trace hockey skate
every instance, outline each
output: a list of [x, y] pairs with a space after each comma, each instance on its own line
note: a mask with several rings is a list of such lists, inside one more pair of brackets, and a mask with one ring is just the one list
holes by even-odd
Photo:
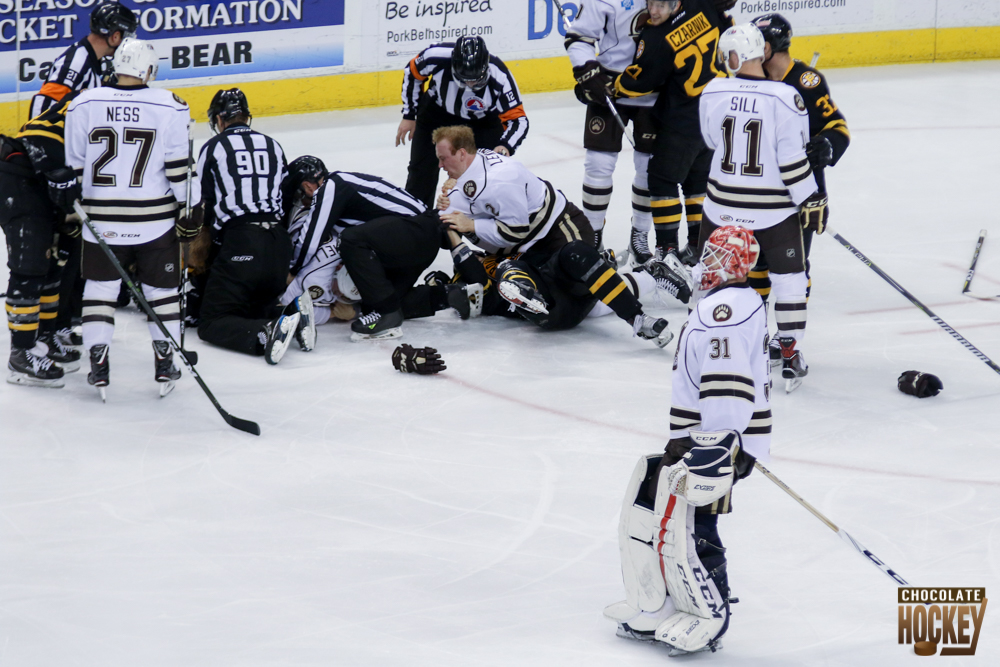
[[631, 230], [630, 241], [628, 250], [629, 264], [634, 269], [644, 265], [654, 257], [649, 247], [648, 240], [649, 231], [638, 230], [633, 227]]
[[653, 276], [656, 282], [657, 289], [664, 291], [685, 304], [689, 303], [693, 290], [693, 283], [685, 266], [673, 267], [666, 261], [651, 258], [640, 268]]
[[772, 369], [778, 368], [782, 366], [782, 361], [781, 346], [777, 335], [776, 335], [770, 339], [768, 348], [770, 361], [770, 365]]
[[173, 351], [168, 341], [159, 340], [151, 342], [154, 350], [155, 376], [156, 382], [160, 383], [160, 398], [164, 397], [174, 389], [175, 383], [181, 376], [181, 372], [173, 363]]
[[461, 283], [453, 283], [445, 286], [448, 304], [458, 312], [461, 319], [465, 320], [478, 317], [482, 314], [483, 302], [483, 287], [478, 283], [469, 284]]
[[673, 333], [669, 330], [667, 320], [654, 318], [644, 314], [640, 314], [633, 320], [633, 335], [644, 339], [653, 341], [658, 347], [663, 348], [667, 346], [674, 337]]
[[300, 316], [299, 322], [294, 335], [301, 349], [307, 352], [312, 351], [315, 347], [317, 337], [313, 304], [308, 289], [292, 301], [286, 309], [292, 313], [297, 312]]
[[104, 344], [99, 344], [90, 348], [90, 356], [91, 370], [87, 378], [88, 383], [93, 386], [97, 387], [103, 403], [106, 402], [106, 388], [109, 383], [109, 376], [110, 372], [109, 363], [109, 346]]
[[543, 297], [531, 286], [503, 278], [498, 284], [498, 291], [502, 298], [510, 303], [513, 308], [519, 308], [534, 314], [548, 314], [548, 309]]
[[48, 349], [46, 356], [63, 369], [65, 373], [71, 373], [80, 370], [81, 352], [64, 345], [56, 331], [40, 333], [38, 341], [44, 344]]
[[60, 388], [64, 386], [64, 369], [54, 364], [51, 359], [30, 349], [12, 348], [8, 363], [8, 368], [11, 372], [7, 379], [8, 383], [12, 384], [53, 388]]
[[267, 363], [273, 365], [278, 364], [288, 348], [298, 327], [301, 315], [296, 312], [290, 315], [282, 315], [277, 319], [267, 324], [261, 334], [264, 344], [264, 355]]
[[55, 335], [59, 340], [63, 347], [82, 347], [83, 343], [81, 335], [71, 328], [62, 328], [55, 332]]
[[700, 258], [695, 248], [690, 243], [681, 250], [674, 246], [669, 246], [665, 249], [658, 247], [657, 254], [661, 260], [668, 261], [668, 257], [673, 256], [680, 264], [689, 268], [693, 267], [698, 263]]
[[402, 336], [401, 326], [403, 319], [401, 309], [385, 314], [374, 312], [365, 314], [352, 322], [351, 327], [352, 331], [351, 340], [355, 342], [398, 338]]
[[796, 342], [794, 338], [779, 338], [782, 358], [782, 376], [786, 382], [786, 393], [790, 393], [800, 386], [802, 382], [802, 378], [808, 374], [808, 368], [801, 351], [795, 349]]

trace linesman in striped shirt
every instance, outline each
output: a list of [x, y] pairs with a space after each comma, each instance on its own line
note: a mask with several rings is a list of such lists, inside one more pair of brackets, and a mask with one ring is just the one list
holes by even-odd
[[[147, 301], [176, 341], [180, 336], [180, 241], [188, 241], [198, 233], [203, 220], [198, 183], [192, 183], [190, 203], [186, 186], [190, 113], [187, 103], [167, 90], [150, 88], [147, 84], [156, 78], [159, 60], [151, 43], [142, 40], [127, 39], [116, 52], [114, 63], [119, 80], [113, 85], [85, 91], [72, 101], [66, 116], [66, 159], [82, 183], [82, 205], [102, 238], [112, 249], [121, 266], [136, 265], [136, 276]], [[114, 331], [116, 302], [121, 283], [120, 275], [88, 228], [83, 231], [82, 276], [86, 281], [83, 303], [83, 342], [90, 355], [91, 369], [87, 382], [100, 390], [103, 398], [110, 381], [109, 351]], [[167, 338], [153, 321], [148, 322], [154, 350], [154, 379], [161, 384], [161, 396], [180, 376]]]
[[411, 139], [411, 150], [406, 190], [431, 209], [437, 194], [438, 171], [434, 145], [431, 137], [434, 130], [444, 126], [465, 125], [473, 130], [477, 146], [507, 156], [513, 155], [527, 135], [529, 124], [515, 79], [502, 61], [488, 52], [485, 42], [481, 37], [462, 36], [454, 43], [435, 44], [420, 52], [404, 69], [403, 90], [403, 118], [396, 134], [396, 147]]
[[288, 174], [286, 157], [281, 146], [272, 138], [249, 128], [252, 117], [245, 94], [237, 88], [217, 91], [208, 110], [209, 123], [215, 134], [201, 149], [198, 165], [209, 223], [216, 252], [204, 290], [198, 329], [200, 338], [216, 345], [255, 356], [264, 356], [268, 364], [278, 364], [294, 337], [303, 351], [311, 351], [315, 343], [315, 323], [310, 295], [307, 290], [285, 308], [280, 307], [279, 299], [285, 291], [293, 252], [288, 232], [282, 223], [283, 208], [282, 183]]
[[101, 83], [102, 71], [101, 60], [113, 55], [125, 38], [134, 37], [138, 22], [135, 14], [119, 2], [103, 2], [93, 10], [90, 17], [90, 34], [66, 49], [53, 63], [41, 90], [32, 98], [29, 117], [34, 118], [62, 100], [68, 93], [99, 87]]

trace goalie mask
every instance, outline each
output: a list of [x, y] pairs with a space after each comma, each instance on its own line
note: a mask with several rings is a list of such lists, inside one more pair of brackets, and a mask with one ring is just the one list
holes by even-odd
[[747, 276], [751, 268], [756, 264], [760, 250], [758, 243], [750, 230], [737, 226], [725, 226], [715, 230], [710, 236], [703, 249], [700, 261], [701, 275], [700, 286], [701, 290], [709, 290], [728, 282], [741, 280]]

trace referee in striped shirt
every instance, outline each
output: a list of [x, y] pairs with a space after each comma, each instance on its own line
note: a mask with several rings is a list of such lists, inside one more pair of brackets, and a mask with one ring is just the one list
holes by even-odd
[[[276, 364], [285, 350], [287, 337], [300, 332], [283, 330], [284, 313], [277, 301], [287, 287], [288, 268], [292, 258], [292, 243], [282, 223], [282, 182], [287, 174], [287, 162], [281, 146], [273, 139], [250, 128], [251, 115], [244, 92], [236, 88], [216, 92], [208, 113], [211, 128], [218, 133], [203, 145], [196, 171], [201, 176], [206, 222], [217, 250], [204, 291], [200, 309], [199, 338], [219, 346], [256, 356], [265, 356], [268, 363]], [[309, 318], [294, 318], [305, 326]]]
[[121, 42], [127, 37], [134, 36], [138, 23], [135, 14], [119, 2], [105, 2], [95, 8], [90, 17], [90, 34], [68, 48], [53, 62], [47, 78], [40, 91], [32, 98], [29, 118], [35, 118], [59, 102], [69, 93], [101, 86], [101, 60], [114, 54]]
[[430, 208], [437, 194], [438, 165], [431, 134], [439, 127], [465, 125], [473, 129], [478, 148], [490, 149], [504, 155], [512, 155], [527, 136], [528, 122], [516, 81], [500, 58], [490, 55], [482, 37], [462, 36], [454, 43], [435, 44], [420, 52], [404, 69], [403, 90], [403, 118], [397, 131], [396, 147], [411, 139], [411, 151], [406, 190]]

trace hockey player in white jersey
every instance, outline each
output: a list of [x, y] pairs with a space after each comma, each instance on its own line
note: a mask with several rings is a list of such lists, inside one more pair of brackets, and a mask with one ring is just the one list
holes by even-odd
[[729, 627], [730, 595], [725, 552], [717, 530], [718, 515], [731, 512], [730, 493], [736, 481], [750, 475], [755, 459], [768, 460], [771, 428], [769, 365], [765, 306], [760, 296], [746, 283], [750, 267], [757, 261], [759, 249], [752, 232], [734, 225], [716, 229], [704, 246], [699, 266], [700, 288], [709, 292], [696, 305], [682, 331], [674, 358], [669, 442], [664, 453], [642, 457], [635, 469], [624, 500], [619, 527], [619, 541], [626, 600], [606, 607], [605, 616], [619, 624], [618, 636], [668, 644], [672, 655], [720, 649], [719, 640]]
[[[179, 275], [179, 239], [185, 242], [198, 234], [203, 218], [199, 180], [190, 182], [191, 202], [195, 204], [188, 209], [186, 181], [190, 114], [186, 102], [166, 90], [149, 88], [146, 84], [155, 79], [159, 61], [151, 43], [129, 38], [117, 50], [114, 61], [118, 84], [86, 91], [73, 101], [66, 115], [66, 160], [82, 183], [83, 207], [122, 265], [134, 265], [146, 299], [175, 339], [180, 339]], [[109, 383], [109, 350], [114, 329], [114, 311], [120, 284], [119, 274], [86, 228], [83, 233], [82, 275], [86, 280], [83, 301], [83, 340], [92, 362], [88, 382], [103, 391]], [[153, 322], [148, 323], [153, 342], [156, 379], [163, 395], [180, 376], [168, 340]]]
[[[642, 0], [592, 0], [585, 3], [567, 32], [565, 44], [577, 83], [575, 92], [579, 100], [587, 105], [584, 139], [585, 156], [582, 203], [584, 213], [601, 240], [613, 188], [613, 174], [622, 145], [623, 133], [607, 104], [614, 96], [614, 81], [632, 62], [638, 36], [649, 15]], [[648, 186], [647, 169], [656, 132], [651, 110], [657, 99], [657, 93], [640, 97], [621, 99], [615, 102], [622, 120], [631, 124], [635, 150], [633, 154], [635, 174], [632, 186], [632, 230], [630, 236], [629, 252], [633, 267], [643, 264], [652, 257], [647, 239], [653, 222]]]
[[[476, 151], [473, 133], [463, 125], [436, 129], [433, 139], [441, 166], [456, 185], [443, 200], [449, 206], [440, 217], [444, 223], [488, 253], [510, 258], [497, 267], [499, 293], [526, 319], [546, 330], [569, 329], [579, 324], [599, 300], [610, 307], [619, 317], [632, 325], [634, 335], [650, 340], [663, 348], [672, 338], [666, 320], [645, 315], [640, 303], [617, 272], [597, 250], [595, 237], [586, 217], [551, 184], [537, 177], [515, 160], [487, 150]], [[663, 272], [685, 289], [686, 283], [661, 262], [648, 269]], [[686, 303], [690, 291], [680, 295]]]
[[756, 25], [745, 24], [729, 28], [719, 40], [719, 55], [731, 77], [714, 79], [706, 86], [700, 101], [700, 128], [706, 144], [714, 150], [700, 238], [705, 240], [718, 225], [738, 224], [754, 231], [770, 270], [786, 392], [795, 389], [809, 370], [799, 349], [806, 327], [806, 261], [801, 220], [826, 217], [827, 196], [819, 191], [804, 149], [810, 137], [807, 108], [802, 98], [792, 86], [766, 79], [763, 69], [764, 39]]

